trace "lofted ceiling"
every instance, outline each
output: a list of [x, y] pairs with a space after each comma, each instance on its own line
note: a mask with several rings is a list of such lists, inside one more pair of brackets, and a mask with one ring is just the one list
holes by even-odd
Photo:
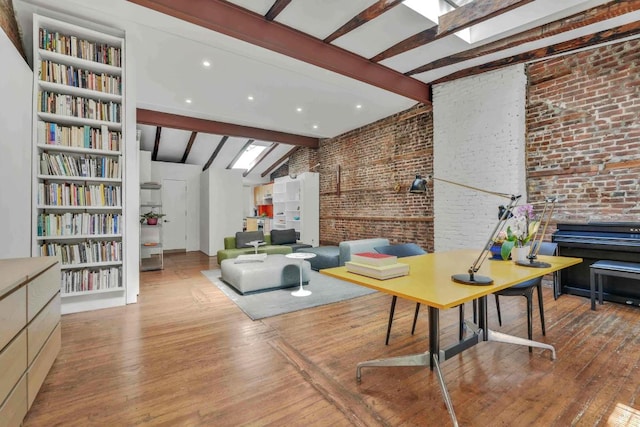
[[333, 137], [408, 108], [419, 102], [430, 103], [430, 84], [578, 49], [637, 36], [640, 26], [640, 0], [349, 0], [127, 0], [13, 0], [28, 56], [31, 50], [31, 12], [36, 12], [77, 22], [92, 21], [115, 33], [125, 31], [134, 62], [135, 87], [142, 150], [151, 151], [154, 159], [225, 169], [249, 141], [260, 141], [270, 146], [266, 155], [245, 174], [248, 182], [268, 181], [268, 174], [285, 161], [297, 146], [317, 146], [319, 139]]

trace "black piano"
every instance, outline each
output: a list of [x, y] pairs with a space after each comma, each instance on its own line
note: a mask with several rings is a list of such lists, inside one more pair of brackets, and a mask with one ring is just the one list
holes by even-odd
[[[558, 254], [563, 256], [584, 258], [582, 263], [562, 270], [558, 278], [556, 293], [567, 293], [589, 297], [590, 281], [590, 265], [599, 260], [612, 260], [634, 262], [640, 262], [640, 223], [613, 222], [609, 223], [568, 224], [558, 224], [557, 230], [552, 237], [552, 241], [558, 243]], [[640, 306], [640, 281], [631, 279], [607, 277], [603, 287], [604, 299], [609, 301]]]

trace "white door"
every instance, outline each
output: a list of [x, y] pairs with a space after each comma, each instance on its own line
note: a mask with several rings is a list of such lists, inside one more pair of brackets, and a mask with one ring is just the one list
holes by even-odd
[[186, 188], [187, 190], [186, 181], [182, 180], [178, 180], [164, 179], [162, 186], [162, 197], [163, 211], [166, 215], [163, 224], [163, 246], [164, 250], [186, 250], [186, 217], [187, 213]]

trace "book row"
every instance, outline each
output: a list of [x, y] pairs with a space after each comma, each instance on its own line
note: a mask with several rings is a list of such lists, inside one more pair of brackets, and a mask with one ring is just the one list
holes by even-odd
[[38, 215], [37, 228], [38, 237], [73, 236], [92, 235], [96, 236], [100, 235], [121, 234], [121, 215], [112, 213], [93, 214], [87, 213], [73, 213], [67, 212], [62, 214], [42, 213]]
[[38, 121], [37, 128], [37, 143], [44, 145], [56, 145], [69, 147], [104, 150], [109, 151], [120, 151], [122, 134], [118, 131], [110, 131], [106, 125], [96, 128], [87, 125], [83, 126], [64, 126], [54, 123]]
[[39, 48], [49, 51], [71, 56], [117, 67], [121, 67], [121, 49], [104, 43], [98, 43], [84, 40], [72, 35], [62, 34], [56, 31], [51, 31], [44, 28], [39, 28]]
[[114, 76], [104, 73], [99, 74], [91, 71], [63, 64], [59, 64], [48, 60], [42, 60], [40, 66], [40, 71], [39, 76], [42, 81], [102, 92], [117, 95], [121, 95], [121, 84], [122, 80], [120, 76]]
[[44, 152], [40, 154], [40, 174], [47, 175], [75, 177], [104, 178], [120, 179], [122, 171], [120, 165], [119, 158], [95, 156], [76, 156], [60, 153], [53, 153]]
[[119, 266], [109, 268], [94, 270], [87, 269], [63, 271], [62, 276], [61, 290], [63, 294], [91, 291], [104, 290], [122, 288], [121, 279], [121, 270]]
[[90, 185], [83, 185], [72, 183], [39, 183], [38, 187], [37, 202], [38, 206], [58, 206], [114, 207], [118, 207], [122, 206], [122, 192], [120, 186], [116, 186], [100, 184]]
[[39, 246], [39, 256], [57, 256], [61, 261], [62, 265], [69, 265], [106, 262], [118, 261], [122, 261], [122, 242], [116, 241], [93, 241], [89, 240], [81, 243], [75, 244], [46, 243]]
[[38, 104], [39, 112], [96, 120], [112, 122], [121, 122], [121, 104], [109, 101], [108, 102], [62, 94], [48, 91], [39, 91], [38, 96]]

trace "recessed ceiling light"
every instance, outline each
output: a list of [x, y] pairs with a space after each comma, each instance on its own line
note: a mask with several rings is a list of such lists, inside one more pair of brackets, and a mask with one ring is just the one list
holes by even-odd
[[253, 101], [254, 99], [254, 97], [250, 95], [246, 98], [250, 101]]
[[313, 129], [318, 129], [318, 125], [316, 124], [314, 124], [313, 127]]
[[302, 112], [302, 108], [301, 107], [297, 107], [296, 110], [298, 112]]
[[205, 67], [210, 67], [211, 63], [207, 60], [203, 60], [202, 65]]
[[356, 107], [356, 109], [361, 109], [362, 107], [362, 105], [361, 104], [357, 104]]
[[192, 102], [192, 100], [190, 99], [185, 99], [185, 101], [186, 103], [191, 104]]

